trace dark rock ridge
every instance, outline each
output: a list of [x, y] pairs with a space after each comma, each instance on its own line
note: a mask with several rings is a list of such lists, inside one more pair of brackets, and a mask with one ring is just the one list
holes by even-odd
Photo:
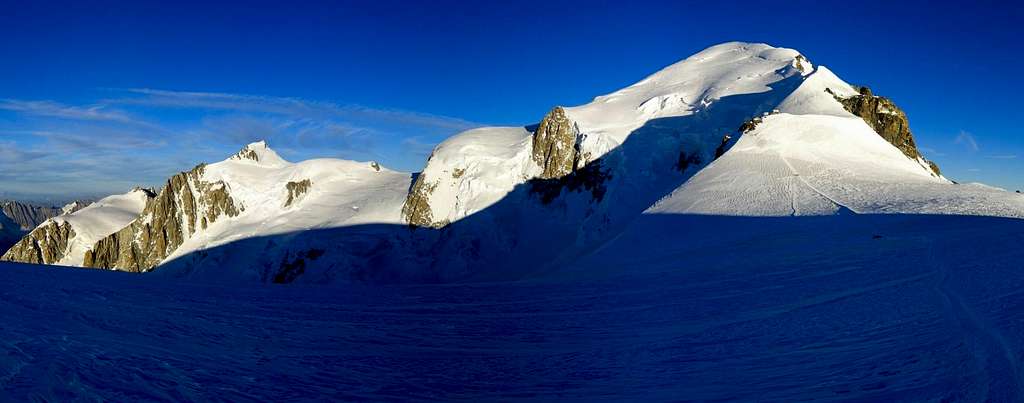
[[19, 225], [22, 230], [30, 230], [38, 226], [48, 219], [61, 214], [61, 209], [56, 207], [46, 207], [23, 203], [15, 201], [4, 201], [0, 204], [3, 214]]
[[885, 140], [896, 147], [906, 156], [916, 161], [921, 160], [926, 162], [934, 175], [941, 176], [940, 168], [933, 162], [926, 160], [920, 153], [909, 127], [909, 122], [905, 113], [888, 98], [874, 95], [868, 87], [860, 87], [858, 95], [847, 97], [838, 96], [830, 90], [825, 89], [838, 101], [842, 104], [847, 111], [861, 118]]
[[284, 204], [284, 208], [290, 206], [302, 196], [307, 193], [311, 186], [311, 181], [308, 179], [304, 179], [296, 182], [295, 181], [291, 181], [286, 184], [286, 189], [288, 192], [288, 198]]
[[728, 150], [732, 136], [727, 134], [723, 136], [721, 142], [715, 151], [715, 159], [720, 158]]
[[75, 233], [70, 223], [66, 221], [58, 222], [50, 219], [34, 230], [11, 247], [0, 259], [4, 261], [38, 264], [53, 264], [65, 257], [70, 240], [74, 237]]
[[236, 160], [249, 160], [259, 162], [260, 160], [259, 156], [256, 151], [248, 147], [244, 147], [244, 148], [230, 158]]
[[224, 181], [206, 182], [202, 180], [206, 164], [201, 164], [190, 171], [180, 173], [170, 178], [155, 198], [149, 200], [140, 216], [125, 228], [100, 240], [85, 255], [84, 266], [96, 268], [113, 268], [126, 271], [145, 272], [156, 266], [172, 253], [188, 238], [221, 218], [237, 216], [245, 208], [236, 205]]
[[542, 119], [533, 135], [532, 150], [532, 158], [543, 170], [539, 177], [543, 179], [551, 179], [566, 176], [574, 170], [577, 157], [577, 150], [576, 143], [579, 130], [566, 114], [564, 108], [556, 106]]

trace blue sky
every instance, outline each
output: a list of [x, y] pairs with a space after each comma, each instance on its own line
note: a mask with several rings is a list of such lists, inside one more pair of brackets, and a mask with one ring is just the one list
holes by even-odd
[[479, 125], [521, 125], [536, 122], [552, 105], [575, 105], [625, 86], [713, 44], [737, 40], [794, 48], [853, 83], [867, 85], [905, 109], [922, 150], [954, 180], [983, 182], [1013, 189], [1024, 189], [1024, 138], [1018, 119], [1024, 84], [1020, 71], [1024, 15], [1020, 3], [862, 2], [575, 2], [436, 2], [388, 1], [285, 4], [278, 2], [30, 2], [4, 1], [0, 31], [0, 197], [85, 197], [124, 192], [133, 185], [159, 186], [168, 175], [202, 162], [220, 161], [250, 140], [264, 138], [288, 160], [329, 157], [379, 161], [398, 170], [420, 170], [432, 146], [449, 135]]

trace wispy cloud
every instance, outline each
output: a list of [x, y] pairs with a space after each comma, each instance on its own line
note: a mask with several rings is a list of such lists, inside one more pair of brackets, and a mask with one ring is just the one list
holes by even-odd
[[1005, 154], [1003, 155], [992, 155], [988, 156], [988, 158], [993, 159], [1000, 159], [1005, 160], [1014, 159], [1018, 158], [1018, 155], [1014, 154]]
[[369, 120], [396, 124], [426, 126], [454, 130], [465, 130], [482, 125], [458, 118], [394, 109], [384, 109], [353, 105], [343, 105], [330, 102], [309, 100], [299, 98], [208, 92], [195, 92], [162, 90], [141, 88], [122, 89], [122, 91], [140, 96], [107, 99], [102, 102], [110, 104], [122, 104], [182, 108], [264, 113], [310, 119], [346, 119]]
[[50, 154], [41, 150], [28, 150], [20, 149], [16, 143], [8, 141], [0, 142], [0, 168], [4, 168], [10, 166], [16, 166], [22, 164], [41, 158], [45, 157]]
[[202, 119], [201, 125], [188, 133], [196, 142], [215, 143], [233, 147], [259, 140], [267, 140], [278, 152], [282, 151], [286, 154], [296, 154], [304, 150], [318, 150], [320, 154], [368, 154], [374, 142], [372, 130], [348, 125], [344, 123], [326, 120], [307, 119], [273, 116], [256, 116], [244, 114], [231, 114], [224, 116], [213, 116]]
[[137, 132], [103, 128], [78, 127], [73, 132], [53, 131], [35, 131], [30, 133], [47, 141], [48, 147], [56, 151], [64, 153], [90, 153], [113, 152], [125, 152], [135, 149], [153, 149], [166, 146], [167, 142], [160, 137], [142, 136]]
[[942, 157], [946, 156], [946, 154], [937, 150], [933, 148], [927, 147], [920, 147], [920, 151], [924, 154], [929, 157]]
[[431, 154], [436, 144], [435, 142], [426, 141], [422, 136], [413, 136], [405, 139], [400, 143], [404, 151], [410, 154], [425, 158]]
[[955, 143], [960, 144], [966, 147], [968, 151], [972, 152], [978, 152], [980, 149], [979, 145], [974, 136], [970, 133], [966, 131], [961, 130], [958, 134], [955, 139]]
[[0, 110], [6, 110], [33, 116], [46, 117], [70, 120], [101, 121], [111, 122], [148, 127], [156, 127], [156, 125], [133, 117], [121, 111], [108, 109], [110, 108], [104, 105], [76, 106], [68, 105], [48, 100], [38, 101], [10, 99], [0, 99]]

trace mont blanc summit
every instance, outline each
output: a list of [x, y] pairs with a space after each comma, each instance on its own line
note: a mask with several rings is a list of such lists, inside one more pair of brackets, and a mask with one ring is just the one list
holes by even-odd
[[220, 280], [270, 282], [426, 282], [527, 277], [559, 270], [606, 246], [608, 242], [632, 231], [650, 231], [639, 218], [655, 215], [706, 215], [750, 217], [823, 216], [842, 214], [946, 214], [1024, 217], [1024, 200], [1018, 195], [985, 186], [953, 184], [917, 147], [907, 115], [892, 100], [851, 85], [796, 50], [735, 41], [711, 47], [619, 90], [578, 106], [555, 106], [535, 124], [518, 127], [485, 127], [458, 134], [437, 145], [420, 173], [395, 172], [377, 163], [327, 159], [288, 162], [263, 141], [253, 142], [221, 162], [200, 165], [169, 178], [160, 190], [137, 189], [43, 222], [2, 257], [6, 261], [67, 265]]

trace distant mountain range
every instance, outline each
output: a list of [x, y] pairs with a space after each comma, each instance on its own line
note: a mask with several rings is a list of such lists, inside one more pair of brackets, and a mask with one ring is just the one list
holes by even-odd
[[[264, 142], [251, 143], [222, 162], [200, 165], [171, 177], [160, 190], [139, 189], [106, 198], [70, 214], [18, 213], [33, 230], [1, 258], [8, 261], [90, 267], [231, 282], [433, 282], [521, 278], [562, 269], [615, 245], [615, 239], [651, 238], [651, 248], [666, 228], [654, 228], [639, 218], [663, 215], [693, 215], [777, 217], [905, 213], [1024, 217], [1024, 196], [977, 184], [955, 184], [921, 153], [910, 130], [908, 116], [891, 100], [847, 83], [795, 50], [750, 43], [728, 43], [711, 47], [623, 89], [576, 107], [555, 107], [536, 124], [523, 127], [487, 127], [461, 133], [437, 145], [421, 173], [394, 172], [375, 162], [317, 159], [294, 163], [283, 160]], [[619, 252], [643, 257], [643, 244]]]

